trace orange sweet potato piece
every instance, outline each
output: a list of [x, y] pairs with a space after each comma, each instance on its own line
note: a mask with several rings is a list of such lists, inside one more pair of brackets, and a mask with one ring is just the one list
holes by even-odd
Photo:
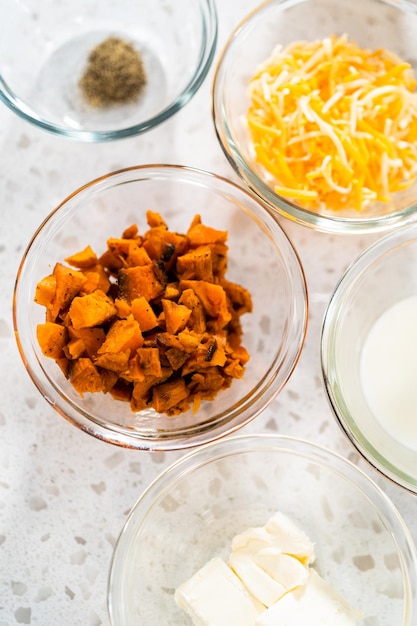
[[79, 252], [72, 255], [64, 259], [69, 264], [80, 269], [84, 269], [92, 267], [97, 264], [97, 257], [90, 245], [89, 245]]
[[136, 298], [143, 296], [149, 301], [154, 299], [161, 295], [165, 289], [156, 276], [152, 265], [140, 266], [120, 269], [118, 275], [118, 284], [121, 296], [131, 303]]
[[189, 357], [189, 354], [177, 348], [168, 348], [165, 353], [165, 357], [167, 358], [168, 362], [174, 371], [178, 370], [182, 367]]
[[242, 286], [222, 278], [220, 284], [224, 289], [228, 297], [231, 302], [234, 312], [238, 314], [239, 316], [247, 312], [251, 312], [253, 307], [251, 295], [250, 295], [249, 291]]
[[210, 246], [206, 245], [202, 245], [189, 251], [177, 258], [176, 267], [177, 273], [181, 279], [192, 279], [203, 280], [211, 282], [213, 281], [213, 277], [212, 254]]
[[117, 310], [117, 316], [120, 318], [125, 318], [129, 317], [132, 313], [131, 307], [129, 303], [125, 300], [121, 298], [115, 298], [114, 302]]
[[44, 355], [55, 359], [64, 358], [64, 354], [63, 349], [67, 341], [67, 328], [57, 323], [49, 322], [45, 322], [45, 323], [37, 325], [36, 333], [38, 342]]
[[56, 280], [56, 289], [51, 311], [53, 316], [57, 317], [60, 311], [68, 307], [73, 299], [79, 292], [87, 280], [84, 274], [78, 270], [72, 269], [60, 263], [57, 263], [54, 268], [53, 273]]
[[210, 227], [199, 222], [200, 223], [193, 223], [187, 231], [187, 235], [190, 242], [191, 246], [199, 246], [204, 244], [223, 243], [227, 242], [228, 235], [228, 231], [223, 231]]
[[177, 303], [184, 305], [192, 311], [188, 322], [188, 327], [198, 333], [203, 333], [206, 329], [205, 315], [203, 306], [200, 300], [192, 289], [184, 289]]
[[138, 234], [138, 227], [136, 224], [132, 224], [124, 230], [122, 234], [122, 238], [127, 239], [140, 239], [139, 235]]
[[184, 329], [191, 315], [192, 312], [186, 305], [178, 304], [170, 300], [162, 299], [161, 301], [164, 313], [166, 330], [168, 333], [175, 334]]
[[136, 382], [142, 382], [146, 380], [152, 379], [156, 380], [162, 378], [162, 370], [159, 352], [158, 348], [150, 347], [138, 348], [134, 358], [130, 360], [128, 371], [123, 373], [123, 377]]
[[131, 267], [137, 266], [148, 265], [152, 263], [152, 260], [147, 252], [143, 246], [138, 244], [141, 243], [136, 241], [131, 241], [126, 259], [126, 266]]
[[97, 289], [98, 289], [107, 294], [110, 288], [111, 284], [107, 273], [101, 264], [98, 263], [90, 268], [83, 270], [84, 275], [86, 276], [87, 280], [80, 291], [80, 295], [83, 294], [91, 293]]
[[120, 351], [116, 352], [106, 352], [97, 356], [94, 360], [94, 364], [98, 367], [118, 373], [122, 372], [127, 369], [130, 353], [130, 349]]
[[106, 339], [100, 347], [98, 351], [98, 354], [122, 352], [128, 350], [132, 353], [136, 351], [139, 347], [143, 345], [143, 337], [138, 322], [131, 316], [128, 318], [115, 320], [111, 325], [106, 335]]
[[68, 334], [72, 341], [76, 341], [79, 340], [83, 342], [85, 355], [92, 358], [96, 355], [98, 350], [104, 341], [105, 339], [105, 333], [103, 329], [99, 327], [97, 328], [80, 328], [80, 329], [69, 326], [68, 329]]
[[55, 299], [56, 285], [56, 276], [52, 274], [41, 279], [38, 283], [36, 287], [35, 298], [35, 302], [49, 309], [52, 308], [54, 297]]
[[117, 309], [112, 299], [100, 290], [93, 291], [93, 293], [75, 297], [72, 301], [69, 310], [69, 315], [72, 325], [76, 329], [85, 328], [98, 326], [108, 321], [117, 314]]
[[185, 384], [184, 378], [179, 378], [172, 381], [169, 381], [153, 387], [152, 394], [152, 403], [156, 411], [160, 413], [164, 413], [189, 396], [189, 391]]
[[131, 312], [134, 318], [138, 321], [141, 331], [144, 332], [151, 330], [157, 326], [158, 324], [157, 318], [151, 306], [145, 297], [141, 296], [141, 297], [133, 299], [131, 303]]
[[189, 288], [193, 289], [200, 300], [207, 314], [216, 321], [215, 329], [220, 330], [224, 328], [231, 319], [232, 315], [229, 309], [227, 301], [226, 293], [222, 286], [220, 285], [200, 280], [183, 280], [180, 284], [184, 289]]
[[66, 357], [71, 360], [77, 359], [82, 356], [85, 352], [85, 344], [83, 339], [72, 339], [64, 346], [63, 350]]
[[78, 393], [82, 396], [88, 392], [92, 393], [95, 392], [104, 391], [105, 387], [104, 382], [99, 372], [89, 357], [83, 357], [71, 362], [69, 370], [69, 377], [72, 384]]

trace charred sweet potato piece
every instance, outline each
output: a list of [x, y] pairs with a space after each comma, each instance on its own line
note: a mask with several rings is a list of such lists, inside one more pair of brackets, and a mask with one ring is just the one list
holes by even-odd
[[93, 293], [75, 297], [72, 301], [69, 310], [69, 315], [72, 325], [76, 329], [99, 326], [105, 322], [109, 321], [117, 313], [117, 309], [112, 299], [108, 297], [105, 293], [100, 290], [93, 291]]
[[45, 322], [45, 323], [37, 325], [37, 331], [36, 333], [38, 342], [44, 355], [56, 359], [64, 357], [63, 349], [67, 341], [67, 329], [62, 325], [51, 322]]

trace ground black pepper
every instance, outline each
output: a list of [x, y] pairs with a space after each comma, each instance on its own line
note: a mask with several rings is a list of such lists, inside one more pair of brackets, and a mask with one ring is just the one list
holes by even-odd
[[93, 49], [88, 58], [88, 62], [80, 81], [80, 87], [84, 97], [91, 106], [98, 108], [106, 108], [113, 105], [131, 102], [137, 98], [146, 83], [146, 76], [142, 59], [138, 53], [131, 44], [117, 37], [109, 37]]

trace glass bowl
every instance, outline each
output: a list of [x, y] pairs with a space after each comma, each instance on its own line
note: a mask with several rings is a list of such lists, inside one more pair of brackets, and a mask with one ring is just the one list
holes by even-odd
[[[277, 0], [272, 0], [261, 5], [246, 18], [231, 35], [219, 58], [214, 78], [212, 93], [212, 110], [214, 123], [219, 142], [229, 162], [247, 187], [265, 202], [270, 209], [291, 220], [318, 230], [339, 233], [358, 233], [382, 231], [408, 222], [415, 218], [417, 206], [417, 184], [393, 194], [390, 202], [371, 202], [359, 210], [355, 208], [335, 211], [330, 207], [311, 210], [273, 191], [277, 182], [255, 159], [252, 141], [250, 137], [246, 116], [250, 101], [248, 84], [258, 67], [267, 59], [278, 44], [284, 47], [293, 42], [301, 40], [311, 42], [345, 34], [361, 47], [373, 49], [384, 48], [391, 51], [410, 64], [413, 70], [417, 70], [417, 58], [415, 52], [415, 42], [417, 35], [417, 16], [414, 3], [407, 0], [400, 2], [391, 0]], [[297, 166], [287, 162], [290, 169]]]
[[227, 560], [232, 538], [250, 526], [262, 526], [277, 510], [289, 517], [315, 543], [316, 569], [351, 605], [363, 614], [357, 626], [412, 626], [415, 622], [417, 583], [416, 553], [409, 532], [395, 507], [386, 496], [362, 471], [345, 459], [315, 444], [293, 438], [273, 435], [235, 436], [203, 447], [186, 455], [162, 473], [144, 492], [133, 507], [116, 544], [109, 577], [108, 603], [112, 626], [168, 623], [172, 626], [184, 626], [192, 622], [174, 602], [174, 590], [211, 559], [218, 556]]
[[[39, 3], [33, 0], [23, 3], [0, 0], [0, 11], [8, 19], [2, 19], [0, 27], [0, 99], [22, 118], [51, 133], [83, 141], [106, 141], [139, 134], [151, 129], [174, 114], [186, 104], [199, 88], [211, 65], [215, 51], [217, 36], [217, 17], [213, 0], [181, 0], [167, 4], [164, 0], [101, 2], [94, 0], [77, 0], [66, 3], [49, 0]], [[79, 83], [87, 65], [90, 52], [109, 37], [117, 37], [132, 45], [143, 61], [146, 83], [137, 99], [129, 100], [107, 107], [90, 106], [82, 94]], [[126, 80], [133, 80], [131, 70], [117, 59], [112, 57], [106, 62], [126, 74]], [[95, 73], [105, 71], [100, 67], [94, 67]]]
[[[88, 184], [71, 195], [53, 211], [36, 232], [25, 253], [18, 272], [14, 297], [14, 321], [18, 345], [25, 365], [36, 386], [55, 409], [77, 426], [100, 439], [124, 446], [149, 449], [173, 449], [199, 444], [233, 431], [253, 419], [282, 389], [297, 363], [304, 341], [307, 322], [307, 294], [304, 273], [294, 249], [277, 222], [259, 203], [238, 186], [209, 173], [179, 166], [148, 165], [130, 168], [107, 175]], [[148, 209], [161, 213], [171, 231], [185, 233], [195, 214], [200, 214], [203, 223], [228, 232], [228, 264], [226, 278], [245, 287], [253, 298], [253, 311], [242, 316], [243, 343], [250, 355], [243, 378], [235, 380], [229, 388], [221, 391], [213, 401], [204, 403], [195, 414], [190, 411], [172, 418], [148, 409], [133, 414], [128, 403], [114, 400], [109, 394], [95, 393], [80, 396], [64, 376], [54, 360], [43, 356], [36, 337], [36, 325], [45, 321], [45, 308], [34, 302], [35, 288], [40, 279], [50, 274], [55, 264], [89, 245], [99, 254], [105, 251], [108, 237], [118, 237], [131, 223], [137, 223], [140, 232], [147, 230], [146, 213]]]
[[[348, 269], [337, 285], [327, 308], [322, 326], [321, 349], [322, 370], [326, 391], [335, 415], [342, 428], [359, 451], [376, 469], [395, 482], [417, 494], [417, 438], [411, 427], [414, 422], [415, 404], [412, 409], [413, 419], [407, 419], [407, 407], [402, 401], [410, 392], [408, 373], [415, 379], [415, 368], [404, 360], [408, 366], [401, 366], [401, 360], [407, 358], [407, 352], [401, 353], [398, 367], [398, 351], [404, 349], [404, 342], [410, 346], [411, 356], [416, 353], [415, 341], [408, 330], [406, 309], [394, 318], [397, 308], [412, 305], [417, 295], [417, 225], [403, 227], [378, 241], [361, 254]], [[387, 328], [384, 319], [389, 321], [388, 330], [381, 335], [381, 329]], [[380, 355], [375, 350], [375, 337], [379, 344]], [[416, 385], [411, 381], [411, 391]]]

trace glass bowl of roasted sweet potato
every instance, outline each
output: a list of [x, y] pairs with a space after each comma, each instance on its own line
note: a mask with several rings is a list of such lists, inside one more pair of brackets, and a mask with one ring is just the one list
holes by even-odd
[[46, 400], [64, 417], [86, 432], [111, 443], [139, 449], [161, 450], [178, 449], [203, 443], [232, 432], [256, 417], [283, 388], [298, 360], [304, 341], [307, 322], [307, 293], [304, 275], [296, 252], [274, 216], [240, 187], [208, 172], [172, 165], [147, 165], [116, 171], [93, 181], [66, 198], [44, 221], [27, 247], [18, 272], [14, 297], [14, 322], [18, 346], [29, 375]]

